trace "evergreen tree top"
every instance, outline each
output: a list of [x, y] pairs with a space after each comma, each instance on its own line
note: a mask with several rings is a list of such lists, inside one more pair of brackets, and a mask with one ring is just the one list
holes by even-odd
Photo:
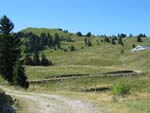
[[11, 33], [12, 29], [14, 28], [14, 24], [13, 23], [8, 17], [4, 15], [0, 20], [0, 33], [4, 34], [8, 34]]

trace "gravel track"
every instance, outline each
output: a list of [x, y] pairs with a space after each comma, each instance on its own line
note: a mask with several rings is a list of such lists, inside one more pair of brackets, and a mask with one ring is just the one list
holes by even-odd
[[[17, 91], [2, 87], [3, 86], [0, 86], [5, 92], [7, 94], [12, 96], [17, 97], [24, 99], [25, 99], [32, 102], [33, 106], [35, 106], [37, 107], [32, 109], [32, 113], [36, 112], [34, 113], [103, 113], [94, 106], [94, 105], [86, 101], [77, 100], [70, 98], [62, 96], [56, 95], [47, 94], [41, 93], [35, 93], [27, 92]], [[28, 112], [30, 113], [30, 111]]]

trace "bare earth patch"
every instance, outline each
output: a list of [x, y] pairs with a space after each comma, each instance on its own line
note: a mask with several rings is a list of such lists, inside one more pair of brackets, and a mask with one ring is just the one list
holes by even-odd
[[[6, 93], [6, 94], [17, 97], [24, 99], [25, 99], [32, 102], [32, 105], [30, 106], [34, 106], [34, 107], [31, 112], [33, 113], [102, 113], [101, 111], [97, 109], [94, 105], [90, 103], [85, 101], [77, 100], [62, 96], [57, 95], [53, 95], [41, 93], [33, 93], [18, 91], [11, 90], [6, 88], [3, 88], [1, 85], [1, 87]], [[30, 113], [30, 111], [28, 111], [29, 113]]]

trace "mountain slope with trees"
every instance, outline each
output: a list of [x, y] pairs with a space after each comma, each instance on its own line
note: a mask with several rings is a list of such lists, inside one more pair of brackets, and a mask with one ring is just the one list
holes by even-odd
[[[29, 87], [29, 91], [34, 90], [34, 89], [40, 92], [50, 92], [62, 93], [68, 96], [72, 95], [78, 98], [82, 97], [86, 100], [90, 100], [96, 103], [107, 111], [113, 113], [123, 113], [127, 113], [140, 111], [140, 113], [145, 113], [141, 110], [149, 111], [149, 88], [150, 62], [150, 51], [148, 50], [135, 53], [131, 53], [130, 50], [138, 45], [150, 45], [150, 38], [144, 34], [140, 34], [136, 36], [130, 35], [129, 36], [123, 33], [116, 35], [109, 36], [105, 35], [100, 35], [96, 36], [89, 32], [85, 35], [80, 32], [75, 33], [71, 33], [66, 30], [61, 29], [33, 28], [28, 28], [21, 31], [17, 33], [13, 33], [12, 30], [14, 26], [10, 19], [4, 16], [1, 21], [0, 32], [0, 44], [4, 46], [0, 46], [0, 58], [5, 60], [0, 60], [0, 66], [1, 76], [11, 84], [14, 85], [20, 85], [26, 88], [28, 83], [26, 75], [27, 75], [31, 83], [37, 80], [52, 80], [46, 84], [38, 83], [33, 87]], [[131, 70], [139, 74], [139, 76], [109, 77], [102, 75], [108, 72], [119, 72], [123, 70]], [[127, 91], [130, 91], [129, 94], [125, 94], [123, 98], [114, 97], [112, 102], [112, 88], [115, 95], [119, 91], [121, 91], [117, 94], [121, 94]], [[117, 86], [116, 82], [121, 81], [120, 86]], [[66, 77], [71, 79], [63, 79]], [[132, 109], [128, 107], [132, 105]], [[8, 23], [4, 26], [3, 23]], [[23, 65], [24, 60], [25, 69]], [[9, 73], [8, 75], [7, 70]]]

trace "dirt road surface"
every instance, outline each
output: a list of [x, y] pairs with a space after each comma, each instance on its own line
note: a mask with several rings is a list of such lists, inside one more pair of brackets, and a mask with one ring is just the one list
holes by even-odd
[[56, 95], [46, 94], [42, 93], [38, 93], [26, 92], [13, 90], [0, 86], [5, 92], [5, 93], [14, 97], [20, 98], [30, 102], [33, 104], [29, 105], [31, 109], [27, 109], [32, 111], [28, 111], [28, 113], [60, 113], [102, 113], [101, 111], [97, 109], [94, 105], [86, 101], [77, 100], [70, 98], [62, 96]]

